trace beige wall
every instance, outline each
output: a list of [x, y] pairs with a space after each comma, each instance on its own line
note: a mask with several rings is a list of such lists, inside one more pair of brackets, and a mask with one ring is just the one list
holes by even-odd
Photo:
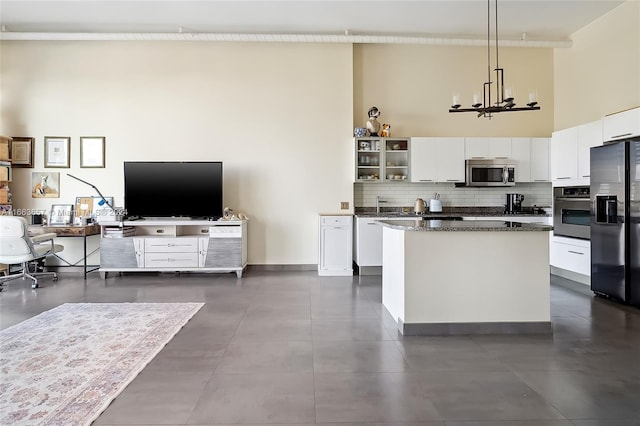
[[[36, 137], [36, 168], [15, 170], [13, 188], [15, 208], [47, 208], [52, 202], [71, 203], [77, 195], [92, 195], [91, 189], [65, 176], [68, 171], [94, 183], [107, 195], [114, 195], [119, 206], [123, 201], [122, 161], [130, 160], [223, 160], [225, 169], [225, 204], [250, 215], [249, 263], [254, 264], [314, 264], [317, 260], [317, 213], [338, 211], [340, 201], [353, 201], [353, 158], [351, 138], [353, 127], [365, 124], [367, 109], [374, 104], [382, 110], [381, 122], [391, 123], [393, 136], [549, 136], [553, 130], [592, 121], [605, 114], [640, 104], [640, 3], [631, 0], [574, 35], [574, 47], [568, 49], [500, 48], [506, 83], [514, 88], [519, 105], [525, 102], [529, 89], [537, 89], [542, 111], [497, 114], [492, 120], [479, 119], [472, 113], [448, 114], [453, 92], [458, 92], [466, 104], [486, 79], [486, 48], [480, 47], [392, 45], [160, 42], [0, 42], [0, 134]], [[36, 201], [30, 197], [30, 171], [52, 170], [43, 168], [43, 137], [48, 136], [71, 136], [71, 169], [61, 171], [61, 199]], [[107, 138], [107, 169], [79, 169], [79, 136], [96, 136]]]
[[553, 129], [553, 50], [544, 48], [500, 48], [500, 64], [505, 70], [505, 85], [514, 87], [517, 104], [524, 105], [528, 100], [529, 89], [537, 89], [541, 110], [532, 112], [512, 112], [495, 115], [491, 120], [477, 118], [475, 113], [449, 113], [453, 92], [459, 93], [464, 106], [470, 106], [474, 92], [481, 93], [483, 84], [487, 79], [487, 47], [434, 46], [430, 45], [356, 45], [354, 49], [354, 127], [366, 124], [368, 108], [375, 104], [382, 112], [379, 122], [392, 124], [392, 136], [524, 136], [549, 137]]
[[606, 15], [572, 35], [573, 45], [571, 49], [556, 49], [554, 56], [555, 66], [554, 70], [555, 92], [555, 131], [596, 120], [605, 115], [630, 108], [640, 106], [640, 2], [631, 0], [624, 3]]
[[[339, 211], [340, 201], [351, 201], [353, 197], [352, 130], [352, 46], [345, 44], [206, 43], [173, 42], [2, 42], [0, 134], [36, 137], [35, 169], [15, 169], [13, 186], [14, 208], [48, 208], [52, 202], [72, 203], [77, 195], [92, 195], [92, 189], [67, 177], [67, 171], [93, 183], [106, 195], [115, 195], [117, 205], [123, 205], [123, 160], [222, 160], [224, 164], [224, 204], [249, 215], [249, 264], [315, 264], [317, 260], [317, 213]], [[59, 171], [44, 168], [43, 136], [71, 136], [71, 169], [61, 169], [61, 197], [57, 199], [31, 199], [30, 176], [32, 171]], [[106, 136], [106, 169], [79, 169], [79, 136]], [[171, 202], [171, 194], [167, 194], [166, 202]]]

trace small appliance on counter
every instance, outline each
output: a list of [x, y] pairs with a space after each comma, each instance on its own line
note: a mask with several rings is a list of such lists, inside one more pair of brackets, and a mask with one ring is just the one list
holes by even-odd
[[433, 198], [430, 200], [429, 205], [429, 211], [432, 213], [441, 213], [442, 211], [442, 204], [440, 200], [440, 195], [441, 194], [435, 193]]
[[516, 214], [522, 212], [522, 203], [524, 199], [524, 195], [516, 193], [507, 193], [506, 195], [505, 214]]
[[414, 209], [414, 213], [418, 214], [422, 214], [426, 212], [426, 204], [425, 200], [419, 198], [415, 200]]

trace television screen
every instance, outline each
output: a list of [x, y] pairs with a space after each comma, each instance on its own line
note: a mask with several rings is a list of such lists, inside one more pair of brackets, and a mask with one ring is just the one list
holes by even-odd
[[129, 217], [193, 217], [212, 218], [216, 219], [222, 216], [223, 208], [223, 177], [222, 162], [124, 162], [124, 196], [125, 208]]

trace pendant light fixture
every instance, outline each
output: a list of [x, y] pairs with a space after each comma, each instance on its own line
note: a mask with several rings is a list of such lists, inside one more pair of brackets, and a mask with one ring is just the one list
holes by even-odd
[[476, 93], [473, 97], [473, 102], [470, 108], [461, 108], [459, 96], [453, 95], [453, 104], [449, 110], [450, 113], [463, 112], [475, 112], [480, 117], [491, 118], [494, 113], [514, 111], [527, 111], [540, 110], [535, 92], [529, 93], [529, 103], [522, 107], [516, 107], [515, 100], [511, 89], [505, 88], [504, 81], [504, 69], [499, 66], [498, 18], [498, 13], [497, 0], [494, 0], [495, 4], [495, 57], [496, 65], [493, 71], [495, 71], [495, 81], [492, 81], [491, 58], [491, 0], [487, 0], [487, 80], [483, 85], [483, 89], [482, 100]]

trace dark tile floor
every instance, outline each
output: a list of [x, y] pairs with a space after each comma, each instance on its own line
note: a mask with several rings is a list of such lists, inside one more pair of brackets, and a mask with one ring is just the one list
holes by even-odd
[[0, 294], [0, 327], [4, 328], [65, 302], [155, 302], [178, 301], [206, 302], [205, 306], [128, 387], [115, 400], [95, 423], [101, 425], [328, 424], [332, 423], [419, 426], [640, 426], [640, 311], [593, 297], [586, 286], [552, 276], [553, 336], [400, 337], [381, 305], [381, 282], [379, 277], [318, 277], [314, 272], [249, 272], [240, 280], [232, 274], [207, 275], [133, 274], [101, 280], [95, 275], [86, 281], [66, 274], [56, 283], [43, 279], [41, 288], [34, 291], [23, 281], [10, 282]]

